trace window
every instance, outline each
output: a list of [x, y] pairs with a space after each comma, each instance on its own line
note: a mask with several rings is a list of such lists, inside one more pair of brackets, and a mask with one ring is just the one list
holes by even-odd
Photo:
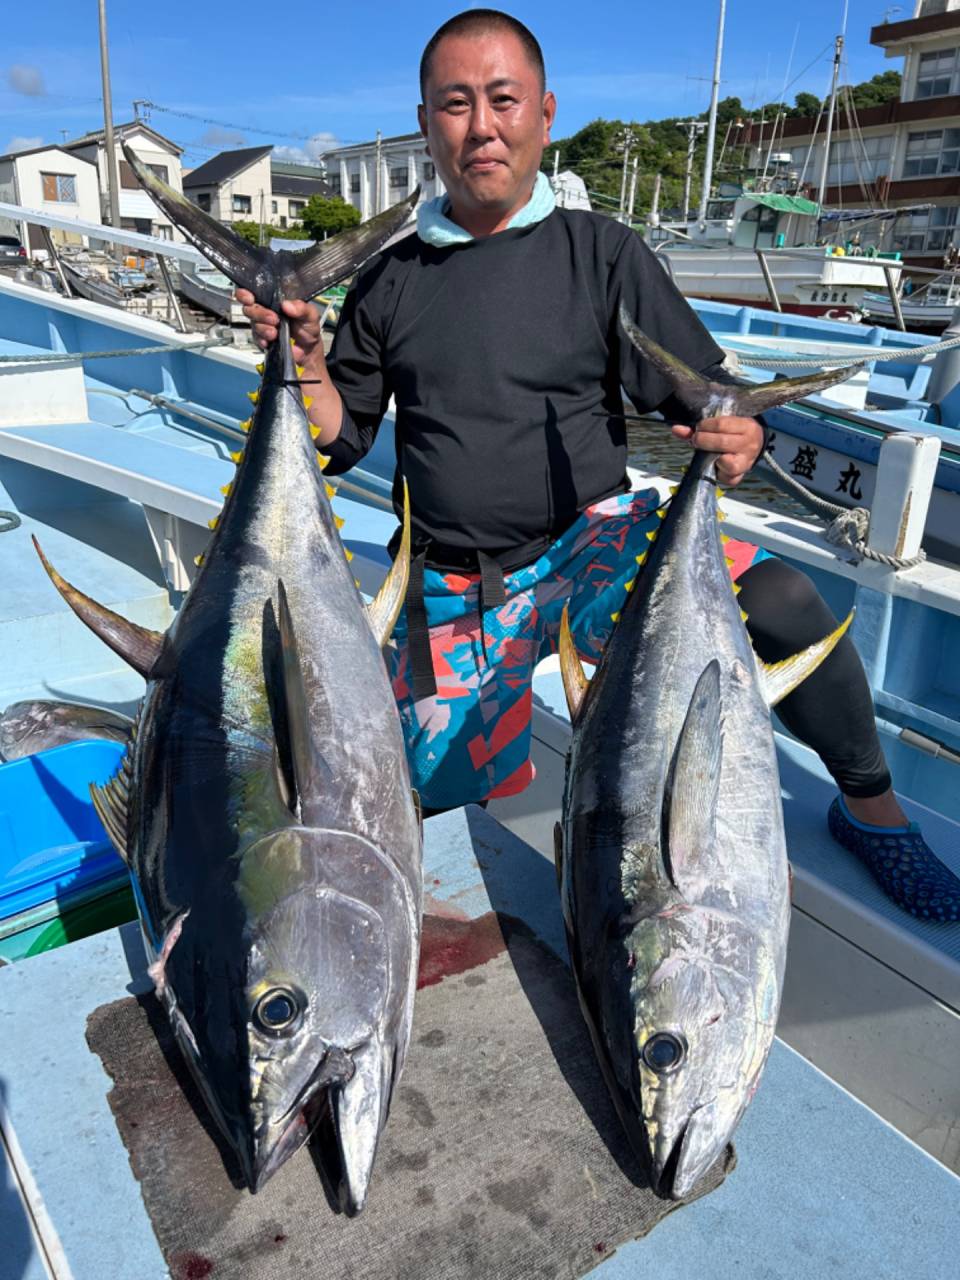
[[407, 187], [408, 183], [408, 170], [405, 165], [403, 168], [395, 168], [390, 170], [389, 179], [389, 184], [391, 188], [398, 189], [403, 189]]
[[908, 138], [903, 173], [903, 178], [953, 174], [960, 173], [960, 129], [940, 130], [911, 133]]
[[170, 224], [157, 224], [155, 230], [155, 235], [159, 238], [164, 239], [169, 241], [173, 239], [172, 228]]
[[361, 189], [361, 176], [359, 172], [357, 172], [350, 175], [350, 192], [353, 194], [358, 194]]
[[894, 247], [905, 253], [941, 252], [952, 244], [957, 225], [958, 206], [943, 206], [902, 214], [896, 219], [894, 231]]
[[278, 202], [275, 200], [271, 200], [271, 211], [273, 215], [278, 215]]
[[252, 210], [252, 199], [250, 196], [238, 195], [233, 195], [232, 200], [232, 211], [235, 213], [250, 213]]
[[919, 99], [941, 96], [960, 92], [960, 49], [954, 48], [920, 54], [915, 97]]
[[706, 209], [706, 220], [723, 221], [733, 218], [735, 207], [735, 201], [731, 200], [712, 200], [708, 202]]
[[294, 200], [290, 199], [288, 206], [289, 215], [292, 219], [298, 217], [302, 212], [305, 207], [306, 202]]
[[211, 206], [211, 197], [210, 193], [199, 193], [193, 198], [198, 207], [203, 211], [210, 212]]
[[76, 179], [74, 175], [50, 173], [41, 173], [42, 189], [42, 197], [44, 202], [77, 203], [76, 184]]
[[892, 135], [880, 135], [837, 141], [831, 145], [827, 179], [828, 185], [844, 185], [874, 182], [879, 177], [889, 175], [892, 140]]
[[423, 165], [423, 177], [425, 181], [433, 180], [436, 175], [436, 171], [435, 166], [432, 161], [425, 161]]
[[341, 178], [339, 174], [329, 174], [325, 179], [333, 195], [341, 195]]
[[140, 186], [136, 178], [131, 165], [125, 160], [119, 160], [119, 171], [120, 185], [122, 189], [131, 190], [138, 190]]
[[168, 167], [162, 164], [145, 163], [145, 166], [148, 170], [165, 183], [169, 184]]

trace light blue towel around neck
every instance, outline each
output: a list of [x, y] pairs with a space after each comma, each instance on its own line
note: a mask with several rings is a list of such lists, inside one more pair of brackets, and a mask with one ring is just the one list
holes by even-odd
[[[445, 194], [420, 205], [417, 211], [417, 232], [421, 240], [435, 247], [447, 247], [472, 241], [475, 237], [450, 219], [446, 212], [450, 206], [449, 196]], [[555, 197], [547, 176], [541, 171], [537, 176], [532, 195], [526, 205], [515, 214], [508, 224], [508, 229], [532, 225], [546, 218], [555, 208]]]

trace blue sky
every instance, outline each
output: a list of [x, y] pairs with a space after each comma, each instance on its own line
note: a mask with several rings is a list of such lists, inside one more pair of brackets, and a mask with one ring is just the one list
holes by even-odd
[[[314, 155], [332, 145], [415, 130], [418, 60], [426, 38], [463, 5], [425, 0], [415, 7], [385, 2], [338, 5], [272, 5], [261, 0], [171, 0], [154, 7], [135, 0], [107, 0], [115, 121], [131, 119], [134, 98], [148, 99], [169, 110], [151, 112], [152, 126], [188, 149], [183, 163], [194, 166], [226, 147], [274, 143], [291, 156]], [[707, 109], [716, 30], [717, 0], [687, 0], [677, 7], [661, 1], [516, 0], [508, 10], [530, 26], [544, 47], [549, 81], [560, 102], [555, 137], [568, 135], [598, 116], [640, 120]], [[42, 15], [30, 5], [10, 6], [3, 18], [0, 52], [0, 152], [75, 136], [102, 125], [96, 3], [91, 0], [44, 0]], [[824, 95], [829, 82], [832, 39], [839, 27], [843, 0], [804, 0], [803, 5], [779, 5], [770, 0], [729, 0], [722, 94], [736, 94], [747, 104], [779, 98], [794, 43], [789, 99], [801, 89]], [[869, 45], [869, 29], [884, 19], [884, 0], [850, 0], [846, 77], [853, 83], [901, 63]], [[912, 0], [893, 19], [911, 16]]]

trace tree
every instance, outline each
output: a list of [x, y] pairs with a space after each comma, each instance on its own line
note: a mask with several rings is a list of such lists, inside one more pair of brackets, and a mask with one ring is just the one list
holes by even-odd
[[852, 87], [851, 92], [855, 109], [860, 110], [885, 103], [899, 98], [901, 90], [901, 74], [894, 70], [888, 70], [873, 77], [869, 80]]
[[801, 92], [795, 96], [795, 106], [790, 112], [791, 117], [816, 117], [821, 111], [821, 102], [815, 95], [807, 92]]
[[309, 237], [319, 240], [324, 238], [324, 234], [331, 235], [360, 223], [360, 214], [358, 210], [339, 196], [329, 198], [313, 195], [302, 211], [301, 216], [303, 227]]
[[[264, 243], [269, 243], [270, 239], [275, 238], [303, 239], [308, 238], [301, 223], [287, 228], [281, 228], [268, 224], [263, 224], [263, 231]], [[255, 221], [241, 220], [229, 224], [234, 231], [254, 245], [260, 245], [261, 224]]]

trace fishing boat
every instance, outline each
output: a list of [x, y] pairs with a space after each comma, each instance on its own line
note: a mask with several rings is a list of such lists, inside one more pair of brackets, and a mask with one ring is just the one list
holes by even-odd
[[[188, 587], [229, 479], [258, 355], [101, 305], [0, 279], [0, 562], [7, 587], [0, 605], [5, 660], [0, 675], [0, 706], [35, 696], [83, 701], [130, 713], [143, 683], [76, 620], [50, 585], [30, 545], [34, 534], [64, 575], [131, 619], [159, 631], [169, 625]], [[857, 1209], [837, 1230], [860, 1233], [870, 1202], [860, 1194], [871, 1169], [894, 1161], [913, 1187], [925, 1187], [947, 1221], [960, 1203], [960, 1142], [954, 1121], [960, 1105], [960, 928], [917, 921], [891, 906], [864, 869], [827, 836], [824, 816], [833, 791], [817, 759], [781, 730], [777, 736], [794, 891], [791, 951], [778, 1043], [767, 1079], [742, 1131], [744, 1180], [682, 1211], [643, 1242], [596, 1261], [611, 1279], [668, 1256], [691, 1269], [711, 1250], [719, 1208], [738, 1216], [753, 1195], [774, 1220], [768, 1189], [780, 1185], [776, 1152], [792, 1145], [782, 1126], [801, 1115], [818, 1141], [856, 1142], [834, 1191]], [[160, 1280], [164, 1265], [104, 1098], [110, 1084], [82, 1041], [85, 1017], [96, 1005], [145, 988], [131, 933], [109, 931], [49, 952], [30, 934], [32, 956], [0, 970], [0, 1005], [12, 1020], [0, 1054], [6, 1097], [0, 1099], [9, 1185], [0, 1213], [22, 1253], [22, 1275], [83, 1275], [94, 1222], [101, 1269], [122, 1280]], [[857, 607], [854, 634], [872, 686], [881, 734], [906, 808], [944, 859], [960, 872], [960, 673], [949, 659], [960, 641], [960, 570], [932, 559], [907, 570], [837, 550], [816, 525], [728, 498], [728, 533], [756, 542], [809, 572], [838, 615]], [[535, 674], [534, 744], [537, 781], [522, 795], [490, 804], [489, 814], [429, 820], [427, 844], [435, 894], [489, 912], [497, 852], [519, 869], [499, 909], [523, 918], [539, 903], [531, 928], [549, 932], [555, 899], [547, 892], [569, 726], [556, 660], [547, 658]], [[873, 550], [911, 557], [921, 544], [934, 485], [924, 449], [907, 432], [891, 432], [878, 443], [878, 493], [868, 538]], [[336, 502], [362, 591], [372, 595], [384, 575], [395, 520], [389, 495], [395, 458], [389, 419], [363, 465], [340, 481]], [[85, 928], [63, 922], [80, 869], [102, 855], [86, 846], [48, 882], [47, 899], [24, 907], [31, 930], [43, 922], [52, 944]], [[781, 1257], [777, 1233], [761, 1228], [736, 1259], [739, 1277], [768, 1275]], [[926, 1234], [913, 1254], [886, 1233], [884, 1257], [918, 1262], [913, 1274], [931, 1276], [941, 1237]], [[72, 808], [83, 789], [39, 755], [47, 801]], [[33, 1028], [51, 1018], [59, 1028], [59, 1074], [34, 1044]], [[43, 1089], [70, 1102], [57, 1109], [57, 1140], [38, 1099]], [[668, 478], [634, 473], [634, 485], [667, 490]], [[818, 1200], [808, 1211], [819, 1224], [837, 1217]], [[84, 879], [85, 893], [112, 885], [106, 874]], [[8, 930], [2, 942], [11, 956], [18, 936]], [[712, 1274], [733, 1276], [726, 1262], [714, 1262]], [[816, 1265], [830, 1266], [818, 1237]], [[825, 1177], [808, 1166], [806, 1183]], [[842, 1248], [832, 1227], [828, 1248]]]
[[182, 268], [175, 279], [175, 286], [178, 292], [186, 301], [229, 323], [234, 317], [235, 311], [239, 310], [233, 298], [234, 288], [228, 279], [215, 269], [207, 268], [194, 271]]
[[[903, 322], [910, 331], [926, 333], [941, 333], [951, 322], [960, 304], [960, 272], [950, 270], [934, 277], [909, 294], [900, 293], [899, 308]], [[869, 323], [892, 325], [898, 323], [892, 299], [887, 294], [866, 293], [863, 300], [864, 319]]]

